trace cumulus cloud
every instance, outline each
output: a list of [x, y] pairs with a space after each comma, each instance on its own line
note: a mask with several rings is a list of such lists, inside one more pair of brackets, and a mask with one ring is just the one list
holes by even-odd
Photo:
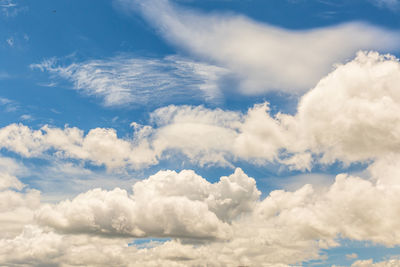
[[[161, 104], [172, 99], [175, 101], [185, 99], [189, 97], [194, 98], [205, 99], [208, 101], [218, 101], [221, 93], [218, 85], [221, 79], [230, 72], [226, 69], [214, 65], [198, 62], [175, 56], [170, 56], [163, 59], [157, 59], [133, 57], [127, 55], [103, 60], [95, 60], [63, 66], [58, 64], [57, 60], [53, 59], [46, 60], [39, 64], [32, 64], [31, 68], [46, 71], [52, 74], [68, 80], [72, 81], [74, 85], [74, 89], [81, 91], [86, 94], [103, 98], [103, 102], [105, 106], [133, 105], [143, 105], [154, 104], [156, 100]], [[155, 94], [159, 97], [157, 99], [153, 98]]]
[[218, 183], [211, 184], [201, 177], [197, 175], [192, 171], [183, 171], [179, 173], [168, 171], [160, 172], [141, 182], [137, 182], [133, 187], [133, 195], [129, 195], [125, 190], [117, 189], [110, 191], [96, 189], [80, 195], [71, 201], [65, 201], [55, 206], [48, 205], [42, 208], [37, 214], [37, 220], [42, 223], [64, 232], [75, 233], [90, 233], [104, 235], [117, 235], [136, 237], [173, 237], [210, 239], [208, 238], [227, 239], [231, 235], [228, 223], [243, 213], [252, 211], [259, 197], [260, 193], [255, 186], [255, 181], [244, 174], [242, 170], [238, 169], [230, 177], [222, 177]]
[[[221, 177], [219, 182], [212, 184], [188, 169], [178, 173], [171, 171], [162, 171], [133, 185], [133, 194], [118, 188], [109, 191], [97, 189], [88, 191], [72, 199], [55, 204], [43, 204], [35, 209], [35, 220], [25, 227], [21, 234], [1, 238], [0, 264], [10, 265], [14, 263], [39, 265], [64, 263], [68, 265], [108, 265], [110, 258], [122, 266], [148, 266], [157, 265], [196, 266], [208, 264], [212, 266], [238, 265], [283, 266], [324, 258], [321, 249], [326, 250], [340, 245], [340, 239], [369, 241], [387, 246], [400, 245], [399, 202], [398, 196], [400, 188], [396, 170], [400, 169], [397, 158], [388, 158], [370, 166], [365, 178], [340, 173], [331, 185], [319, 189], [308, 185], [292, 192], [281, 190], [273, 191], [261, 201], [254, 180], [238, 169], [231, 176]], [[165, 242], [157, 242], [141, 248], [134, 244], [127, 246], [128, 240], [133, 237], [164, 237], [172, 239]], [[357, 261], [354, 266], [368, 266], [369, 261]], [[33, 244], [42, 244], [39, 249]], [[16, 250], [20, 253], [9, 253]]]
[[148, 148], [146, 144], [142, 143], [134, 148], [136, 153], [132, 152], [133, 146], [132, 142], [117, 137], [117, 132], [113, 129], [98, 128], [90, 130], [85, 136], [83, 131], [75, 127], [62, 129], [45, 126], [38, 130], [33, 130], [26, 126], [21, 124], [12, 124], [0, 129], [0, 143], [2, 147], [26, 157], [38, 157], [43, 156], [45, 152], [52, 149], [56, 150], [56, 155], [62, 158], [66, 157], [90, 161], [94, 164], [101, 165], [103, 164], [110, 168], [115, 168], [131, 164], [139, 164], [153, 162], [155, 161], [151, 151], [148, 152]]
[[[400, 103], [398, 85], [400, 81], [400, 63], [395, 57], [388, 55], [380, 55], [375, 52], [360, 52], [354, 60], [342, 65], [338, 65], [334, 71], [324, 78], [310, 91], [301, 98], [296, 115], [279, 114], [271, 116], [267, 104], [256, 105], [245, 114], [234, 112], [226, 112], [216, 109], [212, 110], [201, 107], [171, 106], [157, 110], [151, 115], [156, 127], [152, 142], [153, 149], [160, 155], [163, 150], [174, 148], [180, 150], [190, 158], [201, 163], [209, 161], [227, 164], [228, 159], [237, 158], [255, 161], [259, 160], [278, 161], [300, 169], [311, 168], [313, 159], [329, 164], [338, 160], [348, 164], [354, 162], [378, 159], [389, 153], [398, 153], [400, 131], [398, 127], [400, 123], [398, 116]], [[196, 143], [189, 140], [194, 135]]]
[[40, 202], [40, 192], [29, 188], [24, 190], [25, 185], [15, 176], [24, 172], [23, 171], [24, 167], [13, 159], [4, 157], [0, 157], [0, 230], [0, 238], [17, 236], [25, 225], [33, 221], [33, 216], [36, 209], [39, 208]]
[[360, 52], [354, 60], [339, 66], [331, 73], [320, 81], [315, 88], [302, 97], [298, 106], [298, 112], [294, 117], [282, 115], [282, 119], [291, 132], [296, 133], [298, 142], [294, 142], [295, 146], [292, 150], [301, 149], [306, 147], [315, 153], [323, 153], [322, 162], [332, 162], [337, 159], [346, 162], [362, 161], [383, 156], [389, 153], [397, 153], [399, 145], [400, 122], [398, 116], [400, 104], [398, 85], [400, 81], [400, 64], [398, 59], [389, 55], [380, 55], [375, 52]]
[[396, 50], [399, 39], [399, 33], [372, 26], [364, 23], [355, 22], [329, 27], [305, 30], [289, 30], [270, 25], [257, 22], [243, 16], [222, 14], [205, 14], [185, 9], [166, 0], [141, 1], [127, 0], [118, 0], [124, 5], [140, 11], [149, 22], [170, 42], [196, 56], [208, 61], [217, 63], [235, 73], [240, 82], [239, 88], [242, 93], [249, 94], [257, 94], [267, 91], [276, 90], [294, 93], [303, 92], [316, 84], [320, 78], [328, 73], [332, 69], [332, 64], [346, 60], [352, 57], [354, 53], [360, 49], [370, 50], [371, 49], [388, 52]]

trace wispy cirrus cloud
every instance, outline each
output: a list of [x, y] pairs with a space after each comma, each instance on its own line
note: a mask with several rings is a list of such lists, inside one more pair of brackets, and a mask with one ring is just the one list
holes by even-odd
[[382, 8], [388, 8], [394, 11], [399, 11], [400, 7], [400, 1], [398, 0], [368, 0], [371, 2], [375, 5]]
[[0, 8], [12, 8], [17, 6], [17, 4], [16, 4], [11, 0], [1, 0], [0, 3]]
[[86, 94], [102, 98], [105, 106], [134, 105], [162, 104], [171, 100], [177, 101], [192, 98], [205, 99], [209, 101], [217, 101], [220, 96], [220, 89], [218, 84], [223, 77], [229, 73], [226, 69], [217, 66], [189, 60], [176, 56], [169, 56], [162, 59], [143, 58], [124, 56], [117, 57], [103, 60], [93, 60], [79, 63], [75, 63], [65, 66], [59, 65], [56, 59], [48, 59], [39, 64], [32, 64], [30, 68], [48, 72], [55, 78], [60, 77], [68, 80], [73, 83], [73, 88]]
[[[0, 98], [0, 107], [3, 107], [6, 112], [13, 112], [17, 111], [20, 107], [20, 106], [17, 102], [7, 98], [1, 97]], [[9, 77], [8, 75], [7, 77]]]
[[18, 15], [21, 11], [26, 11], [28, 7], [20, 6], [14, 1], [12, 0], [0, 0], [0, 10], [4, 17], [14, 17]]

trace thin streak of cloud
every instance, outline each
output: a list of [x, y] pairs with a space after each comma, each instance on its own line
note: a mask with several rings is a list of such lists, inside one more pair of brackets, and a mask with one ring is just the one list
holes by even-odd
[[[67, 66], [63, 66], [59, 65], [56, 59], [48, 59], [39, 64], [32, 64], [30, 68], [48, 72], [55, 78], [60, 77], [68, 80], [72, 82], [74, 86], [73, 88], [86, 94], [102, 98], [105, 106], [116, 106], [132, 104], [139, 105], [157, 104], [174, 99], [185, 99], [189, 97], [201, 99], [205, 99], [209, 101], [216, 101], [220, 98], [219, 79], [229, 72], [225, 69], [220, 67], [192, 61], [175, 56], [169, 56], [162, 59], [137, 58], [132, 57], [121, 56], [105, 60], [94, 60], [78, 63], [74, 63]], [[49, 84], [52, 86], [56, 83], [52, 82]]]

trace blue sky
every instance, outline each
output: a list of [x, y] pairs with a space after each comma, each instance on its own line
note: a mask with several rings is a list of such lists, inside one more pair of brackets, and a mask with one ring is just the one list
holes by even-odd
[[[17, 264], [67, 266], [107, 265], [140, 266], [159, 264], [166, 266], [240, 265], [259, 266], [371, 266], [375, 263], [399, 265], [398, 202], [395, 197], [398, 189], [400, 130], [399, 108], [400, 4], [397, 0], [364, 0], [344, 1], [316, 0], [206, 0], [202, 1], [178, 0], [48, 1], [0, 0], [0, 199], [12, 199], [0, 209], [0, 224], [4, 229], [0, 235], [0, 244], [7, 244], [6, 251], [21, 251], [16, 255], [0, 254], [0, 266]], [[24, 249], [22, 244], [39, 244], [41, 254], [32, 247]], [[98, 256], [111, 249], [117, 252], [104, 259]], [[89, 247], [91, 258], [81, 257]], [[223, 251], [220, 256], [212, 252]]]

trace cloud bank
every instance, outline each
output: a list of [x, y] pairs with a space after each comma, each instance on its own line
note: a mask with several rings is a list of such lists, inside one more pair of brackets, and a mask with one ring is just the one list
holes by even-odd
[[[86, 265], [106, 266], [113, 262], [113, 266], [152, 266], [157, 265], [180, 266], [192, 266], [207, 265], [216, 266], [256, 264], [262, 266], [286, 266], [313, 259], [322, 261], [324, 257], [322, 251], [340, 245], [340, 239], [368, 241], [389, 246], [400, 245], [399, 205], [398, 158], [384, 158], [370, 166], [366, 177], [359, 177], [340, 173], [331, 185], [316, 190], [309, 184], [293, 192], [280, 190], [272, 191], [265, 199], [261, 199], [254, 179], [248, 176], [239, 168], [232, 175], [220, 178], [219, 182], [212, 184], [189, 169], [178, 173], [171, 171], [161, 171], [150, 177], [134, 184], [132, 194], [118, 188], [111, 190], [94, 189], [81, 194], [71, 200], [62, 201], [56, 204], [44, 204], [30, 191], [13, 192], [20, 197], [11, 197], [8, 189], [0, 192], [0, 197], [6, 196], [9, 216], [15, 219], [23, 207], [31, 213], [30, 221], [19, 224], [19, 232], [0, 236], [0, 263], [4, 265], [56, 265], [62, 263], [67, 266]], [[168, 237], [167, 241], [150, 242], [144, 248], [134, 243], [127, 246], [134, 237]], [[354, 266], [368, 266], [372, 261], [355, 261]], [[2, 216], [1, 222], [4, 226], [8, 217]], [[385, 266], [393, 260], [375, 266]]]

